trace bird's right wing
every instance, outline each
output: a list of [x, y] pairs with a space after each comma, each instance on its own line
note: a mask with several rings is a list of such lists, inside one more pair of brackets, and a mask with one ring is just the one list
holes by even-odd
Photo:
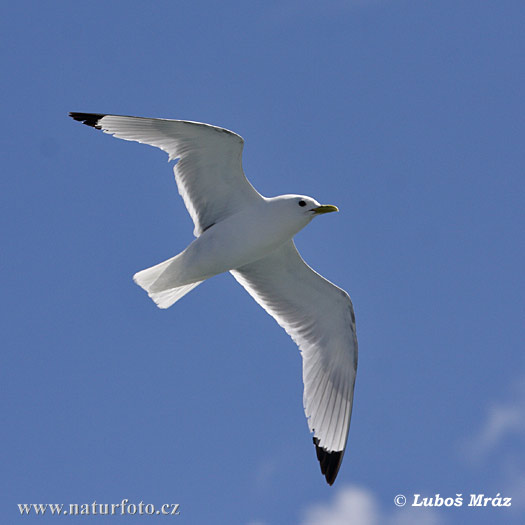
[[175, 176], [179, 191], [195, 224], [194, 234], [198, 236], [207, 228], [262, 198], [245, 177], [242, 167], [242, 153], [244, 141], [240, 136], [228, 130], [206, 124], [187, 121], [71, 112], [70, 116], [76, 120], [119, 138], [155, 146], [168, 153], [170, 160], [180, 159], [174, 167]]
[[310, 430], [314, 433], [314, 440], [321, 469], [329, 484], [333, 483], [337, 475], [343, 456], [347, 440], [351, 416], [358, 351], [353, 306], [347, 293], [325, 279], [309, 267], [302, 259], [293, 242], [289, 241], [266, 257], [230, 272], [250, 294], [286, 331], [299, 346], [303, 359], [304, 406]]

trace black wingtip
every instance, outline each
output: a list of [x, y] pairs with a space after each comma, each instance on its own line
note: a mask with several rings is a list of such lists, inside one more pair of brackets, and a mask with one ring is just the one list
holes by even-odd
[[318, 438], [314, 437], [313, 442], [316, 448], [317, 457], [320, 463], [321, 471], [330, 487], [335, 482], [343, 457], [344, 451], [330, 452], [319, 446], [319, 442]]
[[93, 127], [97, 129], [101, 129], [101, 126], [98, 125], [98, 122], [106, 115], [102, 114], [83, 113], [75, 112], [70, 112], [69, 115], [71, 117], [75, 120], [81, 122], [86, 125]]

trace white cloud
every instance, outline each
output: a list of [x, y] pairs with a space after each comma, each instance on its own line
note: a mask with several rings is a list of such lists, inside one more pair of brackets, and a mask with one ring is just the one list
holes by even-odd
[[482, 461], [489, 455], [508, 438], [515, 436], [525, 436], [525, 381], [520, 377], [520, 381], [516, 382], [511, 391], [511, 395], [507, 401], [493, 404], [488, 408], [486, 417], [478, 432], [465, 442], [463, 446], [463, 450], [466, 456], [470, 459], [477, 462]]
[[340, 489], [331, 503], [314, 505], [309, 508], [305, 514], [305, 519], [301, 525], [316, 525], [320, 524], [329, 525], [345, 525], [352, 523], [363, 525], [373, 525], [379, 522], [379, 516], [377, 510], [377, 503], [371, 493], [364, 489], [354, 486], [349, 486]]
[[505, 401], [494, 402], [487, 408], [485, 417], [477, 431], [468, 439], [463, 442], [461, 449], [462, 457], [470, 461], [477, 470], [484, 469], [490, 473], [490, 481], [495, 491], [499, 491], [503, 496], [512, 498], [512, 511], [520, 513], [525, 507], [525, 479], [523, 475], [525, 468], [525, 377], [523, 374], [511, 387]]
[[522, 466], [515, 463], [512, 463], [505, 468], [503, 485], [501, 493], [508, 497], [512, 497], [512, 509], [516, 512], [522, 512], [525, 507], [525, 478], [523, 475], [523, 470]]
[[278, 470], [278, 465], [276, 460], [271, 458], [266, 458], [260, 462], [257, 468], [255, 476], [255, 481], [258, 487], [265, 486], [271, 483], [272, 479]]
[[525, 413], [521, 410], [513, 406], [497, 405], [489, 408], [487, 417], [482, 428], [476, 436], [472, 439], [471, 446], [471, 454], [475, 457], [479, 458], [484, 457], [492, 451], [510, 434], [523, 431], [525, 423]]
[[379, 503], [377, 497], [369, 490], [356, 486], [347, 486], [340, 488], [331, 502], [322, 504], [315, 504], [306, 509], [301, 525], [388, 525], [439, 525], [443, 523], [440, 515], [437, 511], [427, 508], [415, 508], [411, 507], [397, 508], [394, 504], [394, 493], [390, 502], [392, 507], [385, 511]]

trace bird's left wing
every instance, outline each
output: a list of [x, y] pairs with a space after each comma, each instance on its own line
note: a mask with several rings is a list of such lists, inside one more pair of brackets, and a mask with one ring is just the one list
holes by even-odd
[[310, 430], [314, 433], [314, 440], [322, 472], [330, 486], [335, 480], [345, 451], [351, 416], [358, 351], [353, 307], [348, 294], [319, 275], [304, 262], [291, 240], [264, 258], [231, 271], [234, 277], [267, 312], [273, 316], [299, 346], [303, 358], [304, 406]]
[[212, 225], [235, 213], [244, 207], [262, 198], [245, 177], [242, 167], [242, 153], [244, 141], [239, 135], [226, 129], [202, 123], [188, 121], [72, 112], [70, 116], [78, 121], [121, 139], [147, 144], [157, 147], [168, 153], [170, 160], [180, 159], [174, 168], [175, 176], [179, 191], [195, 225], [194, 234], [197, 236]]

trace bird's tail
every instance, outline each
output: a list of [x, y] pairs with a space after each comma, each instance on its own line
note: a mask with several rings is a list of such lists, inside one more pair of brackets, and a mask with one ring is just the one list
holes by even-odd
[[152, 267], [143, 270], [137, 273], [133, 276], [133, 280], [147, 292], [149, 296], [156, 304], [160, 308], [165, 309], [169, 307], [198, 285], [204, 281], [199, 281], [182, 285], [176, 285], [176, 280], [170, 279], [172, 272], [167, 270], [176, 265], [174, 264], [178, 256], [174, 257]]

